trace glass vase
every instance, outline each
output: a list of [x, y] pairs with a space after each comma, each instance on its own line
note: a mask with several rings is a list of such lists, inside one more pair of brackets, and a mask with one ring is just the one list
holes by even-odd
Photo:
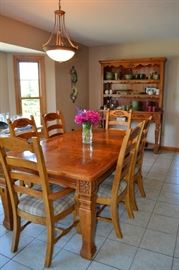
[[92, 142], [92, 125], [89, 123], [83, 123], [82, 126], [82, 140], [83, 144], [91, 144]]

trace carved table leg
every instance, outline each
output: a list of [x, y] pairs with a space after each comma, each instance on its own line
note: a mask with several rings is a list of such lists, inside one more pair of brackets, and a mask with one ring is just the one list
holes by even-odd
[[91, 259], [95, 253], [96, 251], [96, 247], [94, 242], [96, 226], [96, 195], [95, 188], [93, 184], [93, 183], [85, 181], [79, 181], [77, 190], [78, 194], [79, 202], [79, 210], [80, 224], [82, 239], [82, 247], [80, 253], [81, 256], [87, 259]]
[[12, 211], [11, 204], [8, 191], [6, 187], [3, 187], [3, 189], [0, 185], [0, 193], [2, 201], [2, 203], [4, 211], [4, 219], [3, 224], [6, 229], [11, 230], [13, 229], [13, 222]]
[[160, 119], [156, 118], [156, 123], [155, 121], [156, 126], [155, 131], [155, 140], [154, 153], [158, 153], [159, 152], [160, 144], [161, 130], [161, 128]]

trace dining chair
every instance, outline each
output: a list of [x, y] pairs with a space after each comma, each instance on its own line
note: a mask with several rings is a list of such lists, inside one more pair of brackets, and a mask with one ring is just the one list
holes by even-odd
[[[13, 136], [6, 137], [0, 138], [0, 162], [2, 165], [5, 178], [10, 196], [13, 218], [13, 227], [12, 244], [11, 248], [12, 252], [17, 252], [19, 241], [21, 231], [30, 223], [35, 223], [45, 225], [47, 229], [47, 239], [46, 244], [45, 267], [49, 267], [51, 264], [54, 246], [54, 245], [59, 239], [70, 231], [78, 222], [76, 217], [68, 227], [64, 228], [60, 226], [56, 226], [56, 223], [64, 218], [68, 215], [74, 212], [75, 208], [74, 189], [65, 187], [51, 183], [47, 173], [43, 153], [40, 144], [39, 138], [35, 137], [32, 138], [32, 142]], [[23, 186], [19, 185], [19, 179], [26, 183], [33, 182], [32, 186], [27, 185]], [[26, 223], [21, 223], [21, 219], [25, 220]], [[31, 160], [28, 159], [31, 155]]]
[[126, 130], [130, 128], [131, 126], [132, 114], [132, 110], [127, 111], [121, 110], [107, 110], [106, 115], [106, 124], [105, 126], [106, 130], [109, 129], [122, 129]]
[[[122, 232], [120, 226], [118, 207], [120, 202], [124, 204], [128, 212], [128, 216], [133, 218], [134, 216], [133, 212], [134, 188], [133, 176], [134, 172], [134, 166], [136, 155], [136, 147], [137, 143], [140, 138], [141, 134], [144, 124], [142, 121], [136, 128], [132, 129], [128, 129], [124, 138], [122, 144], [119, 154], [115, 172], [108, 177], [99, 185], [99, 189], [97, 193], [97, 197], [96, 201], [97, 205], [97, 220], [101, 220], [109, 222], [112, 222], [117, 237], [122, 238]], [[111, 217], [107, 217], [100, 215], [106, 206], [110, 206]]]
[[[152, 118], [152, 116], [150, 116], [147, 120], [146, 118], [143, 129], [141, 136], [141, 138], [138, 143], [137, 148], [136, 160], [135, 164], [134, 175], [134, 183], [137, 184], [139, 190], [142, 197], [146, 197], [146, 196], [143, 184], [142, 168], [143, 162], [144, 153], [146, 142], [146, 140], [149, 128]], [[138, 209], [135, 201], [135, 210], [137, 210]]]
[[43, 125], [44, 133], [45, 138], [49, 138], [54, 137], [54, 136], [63, 134], [65, 132], [65, 128], [64, 117], [62, 113], [58, 111], [56, 112], [52, 112], [42, 115], [42, 121]]
[[39, 136], [36, 125], [34, 117], [31, 114], [30, 119], [25, 117], [16, 119], [13, 121], [12, 121], [9, 119], [7, 119], [7, 121], [9, 128], [10, 135], [13, 136], [19, 137], [29, 140], [27, 139], [31, 139], [34, 136], [38, 137]]

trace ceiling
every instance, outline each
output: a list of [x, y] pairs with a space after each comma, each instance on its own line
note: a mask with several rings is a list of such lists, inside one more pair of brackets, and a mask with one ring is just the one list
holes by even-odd
[[[67, 13], [65, 18], [67, 31], [74, 40], [89, 47], [114, 45], [122, 43], [141, 42], [151, 40], [157, 40], [173, 38], [179, 38], [179, 0], [61, 0], [61, 7]], [[45, 30], [51, 31], [54, 23], [54, 10], [58, 9], [58, 0], [0, 0], [0, 14], [29, 24]]]

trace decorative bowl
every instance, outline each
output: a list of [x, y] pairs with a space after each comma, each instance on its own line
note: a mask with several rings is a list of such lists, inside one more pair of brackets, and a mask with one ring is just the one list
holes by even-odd
[[130, 80], [133, 79], [133, 75], [131, 74], [125, 74], [124, 77], [126, 80]]

